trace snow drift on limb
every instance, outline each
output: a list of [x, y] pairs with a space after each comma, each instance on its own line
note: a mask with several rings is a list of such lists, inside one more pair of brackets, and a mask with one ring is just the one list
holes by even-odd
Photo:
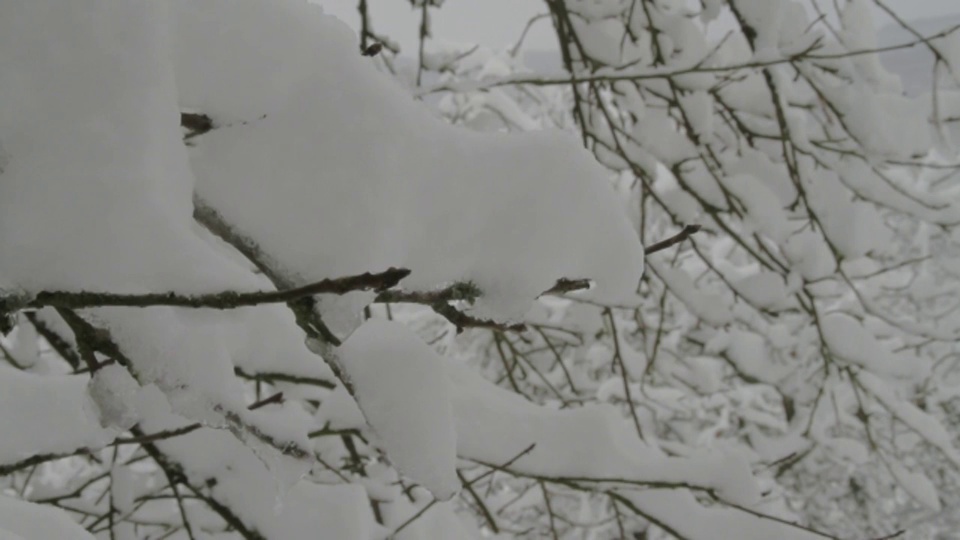
[[[192, 162], [197, 178], [197, 194], [295, 278], [305, 281], [401, 266], [413, 270], [403, 287], [428, 290], [457, 281], [474, 281], [484, 293], [474, 308], [477, 316], [504, 320], [523, 316], [533, 299], [563, 277], [596, 279], [595, 298], [623, 303], [633, 296], [643, 268], [642, 247], [599, 167], [571, 136], [559, 134], [477, 134], [446, 124], [357, 54], [352, 33], [339, 21], [306, 4], [292, 0], [277, 5], [247, 0], [240, 2], [179, 2], [178, 7], [178, 78], [183, 106], [208, 111], [219, 128], [193, 140]], [[221, 77], [206, 77], [207, 67], [216, 65]], [[248, 81], [271, 81], [263, 87]], [[217, 33], [208, 32], [216, 20]]]

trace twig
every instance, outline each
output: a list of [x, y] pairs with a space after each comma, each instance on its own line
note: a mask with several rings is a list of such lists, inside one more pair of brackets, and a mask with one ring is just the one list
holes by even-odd
[[552, 288], [544, 292], [541, 296], [546, 295], [560, 295], [565, 293], [578, 291], [588, 289], [590, 288], [590, 280], [586, 279], [574, 279], [560, 278]]
[[181, 126], [190, 131], [184, 137], [185, 141], [208, 132], [216, 127], [211, 117], [200, 113], [191, 113], [181, 112]]
[[43, 337], [52, 348], [58, 354], [75, 370], [79, 369], [82, 360], [67, 340], [58, 334], [39, 318], [36, 313], [28, 312], [24, 314], [26, 318], [34, 327], [39, 335]]
[[694, 234], [700, 231], [702, 227], [696, 223], [691, 225], [686, 225], [680, 232], [673, 236], [649, 246], [645, 248], [644, 255], [650, 255], [669, 248], [685, 240]]
[[374, 300], [379, 303], [411, 303], [427, 305], [432, 305], [439, 302], [464, 301], [472, 303], [482, 295], [482, 291], [472, 282], [458, 282], [446, 288], [434, 291], [413, 291], [389, 290], [382, 292]]
[[88, 452], [87, 448], [82, 448], [71, 452], [60, 454], [47, 454], [35, 455], [20, 461], [8, 464], [0, 464], [0, 477], [8, 475], [21, 470], [47, 462], [74, 456]]
[[278, 372], [262, 372], [248, 373], [239, 367], [235, 367], [234, 370], [235, 375], [246, 380], [257, 381], [262, 381], [268, 383], [282, 382], [315, 386], [327, 389], [334, 389], [337, 385], [331, 381], [314, 377], [301, 376]]
[[469, 483], [458, 468], [457, 473], [462, 485], [474, 500], [494, 534], [499, 534], [500, 530], [491, 512], [485, 503], [473, 487], [472, 481]]
[[[430, 306], [434, 311], [445, 318], [455, 326], [459, 335], [465, 328], [480, 328], [520, 332], [526, 330], [526, 326], [522, 323], [507, 324], [468, 315], [452, 306], [448, 302], [463, 301], [472, 303], [482, 295], [482, 291], [472, 282], [460, 282], [443, 289], [432, 291], [413, 291], [391, 290], [380, 293], [375, 301], [381, 303], [412, 303]], [[560, 278], [556, 284], [540, 295], [558, 295], [590, 288], [590, 281], [586, 279], [574, 279]]]
[[505, 324], [490, 320], [473, 317], [460, 311], [448, 304], [438, 304], [431, 307], [439, 314], [445, 318], [455, 326], [458, 334], [462, 332], [465, 328], [483, 328], [504, 331], [510, 331], [521, 332], [526, 330], [526, 325], [522, 323]]
[[111, 444], [111, 446], [116, 446], [128, 444], [145, 444], [185, 435], [203, 427], [200, 423], [194, 423], [178, 428], [126, 438], [117, 438]]
[[433, 499], [431, 502], [425, 505], [417, 512], [395, 529], [390, 537], [395, 537], [399, 532], [422, 516], [423, 514], [438, 502], [437, 499]]
[[284, 396], [282, 392], [279, 392], [268, 397], [258, 401], [248, 406], [248, 410], [255, 410], [271, 404], [279, 403], [283, 403], [284, 399]]

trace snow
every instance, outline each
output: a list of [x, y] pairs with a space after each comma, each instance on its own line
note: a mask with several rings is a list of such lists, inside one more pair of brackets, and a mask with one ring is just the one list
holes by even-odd
[[454, 501], [450, 501], [434, 505], [419, 518], [394, 536], [396, 540], [429, 540], [446, 539], [469, 540], [478, 540], [489, 537], [483, 536], [476, 528], [457, 515]]
[[235, 270], [220, 262], [189, 229], [192, 182], [177, 120], [178, 107], [163, 4], [147, 3], [128, 4], [105, 0], [66, 5], [54, 18], [47, 11], [60, 8], [59, 3], [43, 1], [3, 5], [0, 21], [0, 69], [5, 75], [0, 83], [0, 137], [10, 157], [0, 184], [0, 250], [4, 255], [0, 271], [0, 286], [30, 290], [82, 289], [127, 292], [176, 288], [185, 292], [239, 285]]
[[85, 377], [78, 376], [42, 376], [22, 372], [0, 365], [0, 408], [5, 414], [0, 415], [0, 438], [0, 464], [11, 464], [35, 455], [69, 453], [84, 447], [96, 449], [109, 443], [117, 434], [117, 430], [101, 428], [97, 407], [88, 395]]
[[[203, 428], [179, 437], [158, 442], [157, 447], [174, 461], [182, 466], [188, 477], [196, 481], [212, 479], [211, 496], [241, 516], [246, 525], [252, 527], [268, 538], [280, 538], [292, 540], [312, 540], [319, 530], [333, 538], [355, 538], [361, 540], [382, 540], [385, 532], [375, 524], [364, 488], [360, 485], [321, 485], [306, 481], [292, 482], [288, 486], [277, 485], [279, 471], [270, 468], [249, 449], [226, 431]], [[145, 433], [155, 433], [184, 426], [189, 422], [171, 412], [162, 394], [154, 388], [147, 393], [152, 405], [146, 409], [141, 426]], [[285, 489], [279, 493], [277, 487]]]
[[112, 504], [120, 513], [125, 514], [130, 512], [134, 505], [135, 493], [135, 479], [133, 471], [129, 467], [122, 465], [114, 465], [110, 472]]
[[902, 358], [898, 358], [885, 347], [858, 321], [853, 317], [843, 312], [833, 312], [822, 317], [821, 325], [824, 341], [830, 352], [839, 359], [865, 368], [875, 373], [888, 376], [909, 378], [918, 374], [917, 365]]
[[763, 336], [751, 332], [735, 329], [728, 332], [728, 341], [724, 351], [727, 357], [739, 372], [750, 378], [775, 386], [792, 371], [789, 366], [779, 365], [770, 361], [771, 355]]
[[748, 222], [778, 243], [783, 243], [790, 231], [787, 216], [780, 204], [775, 192], [753, 175], [745, 174], [730, 175], [724, 179], [724, 186], [740, 199], [746, 208], [748, 216]]
[[138, 422], [139, 416], [136, 410], [137, 404], [137, 397], [140, 387], [127, 369], [117, 364], [113, 364], [104, 367], [96, 372], [91, 379], [88, 386], [89, 395], [97, 406], [101, 423], [105, 427], [115, 427], [126, 431]]
[[[878, 37], [871, 3], [864, 0], [853, 0], [846, 4], [840, 15], [842, 30], [840, 36], [845, 45], [851, 50], [868, 50], [878, 47]], [[880, 55], [862, 55], [852, 59], [861, 74], [871, 80], [876, 81], [893, 91], [900, 93], [900, 84], [897, 77], [888, 73], [882, 66]]]
[[457, 444], [449, 384], [444, 376], [442, 360], [414, 334], [400, 323], [371, 319], [358, 329], [340, 350], [341, 361], [359, 406], [390, 460], [401, 473], [424, 486], [439, 500], [448, 500], [457, 494], [460, 484], [456, 471]]
[[453, 385], [453, 401], [459, 456], [494, 466], [511, 463], [510, 470], [539, 478], [579, 480], [616, 484], [695, 486], [715, 491], [721, 499], [749, 506], [760, 498], [744, 456], [713, 454], [688, 458], [664, 457], [645, 445], [629, 430], [625, 429], [622, 418], [613, 407], [596, 405], [567, 410], [554, 410], [534, 405], [515, 394], [495, 386], [464, 366], [450, 362], [447, 366], [447, 373]]
[[[597, 165], [565, 134], [530, 136], [476, 135], [445, 125], [369, 65], [356, 61], [353, 38], [341, 23], [302, 3], [225, 2], [162, 4], [115, 5], [109, 0], [95, 0], [48, 22], [46, 2], [4, 7], [0, 16], [1, 136], [8, 159], [0, 189], [0, 285], [32, 292], [43, 289], [195, 292], [260, 289], [263, 282], [196, 232], [192, 224], [193, 171], [199, 175], [198, 192], [289, 270], [292, 282], [407, 266], [415, 272], [406, 286], [425, 290], [457, 281], [474, 281], [485, 293], [474, 309], [480, 317], [519, 318], [537, 296], [561, 277], [591, 277], [599, 284], [587, 294], [601, 300], [631, 297], [643, 269], [642, 247]], [[212, 426], [229, 427], [236, 418], [281, 443], [303, 445], [307, 426], [264, 423], [265, 410], [248, 414], [233, 368], [251, 364], [241, 356], [244, 314], [230, 318], [167, 308], [137, 309], [91, 309], [84, 317], [107, 330], [128, 358], [139, 384], [157, 383], [178, 413]], [[113, 369], [98, 377], [91, 386], [107, 421], [128, 426], [134, 419], [123, 402], [132, 382]], [[212, 115], [222, 127], [201, 139], [189, 163], [177, 121], [180, 107], [193, 107]], [[453, 496], [451, 451], [437, 496]], [[301, 348], [286, 354], [272, 348], [264, 357], [300, 358], [300, 370], [310, 372]], [[289, 338], [290, 317], [258, 340]], [[256, 434], [233, 431], [257, 448]], [[246, 315], [251, 327], [270, 318]], [[206, 76], [210, 65], [218, 65], [218, 77]], [[332, 138], [329, 126], [341, 126]], [[46, 221], [57, 215], [56, 228]]]
[[[228, 351], [233, 365], [251, 374], [266, 373], [282, 373], [290, 376], [327, 382], [333, 384], [335, 378], [329, 367], [304, 345], [305, 334], [296, 325], [293, 314], [286, 306], [264, 305], [236, 310], [230, 313], [236, 320], [236, 324], [221, 325], [224, 344]], [[305, 392], [304, 385], [286, 385], [285, 391]]]
[[0, 540], [93, 540], [93, 536], [77, 524], [62, 510], [46, 505], [40, 505], [17, 499], [8, 496], [0, 495]]
[[732, 283], [733, 288], [752, 305], [762, 309], [777, 310], [783, 308], [788, 301], [789, 291], [787, 284], [782, 276], [776, 273], [759, 271], [753, 274], [742, 277]]
[[937, 512], [941, 511], [942, 506], [935, 486], [929, 478], [921, 472], [913, 472], [905, 468], [899, 461], [887, 461], [891, 473], [896, 479], [899, 484], [914, 498], [933, 512]]
[[[509, 335], [572, 401], [542, 400], [540, 381], [520, 379], [529, 399], [493, 384], [500, 366], [488, 363], [489, 332], [436, 336], [438, 349], [467, 353], [471, 367], [440, 356], [401, 323], [360, 319], [372, 292], [321, 298], [319, 312], [345, 344], [341, 351], [305, 336], [286, 305], [217, 310], [101, 308], [77, 312], [123, 354], [90, 376], [70, 376], [22, 316], [8, 342], [15, 369], [0, 365], [0, 467], [39, 455], [96, 451], [136, 424], [146, 434], [202, 423], [188, 434], [154, 444], [189, 482], [266, 538], [382, 540], [419, 509], [431, 508], [396, 537], [402, 540], [483, 536], [459, 514], [457, 465], [508, 470], [489, 481], [491, 500], [543, 481], [566, 505], [569, 485], [621, 494], [643, 518], [690, 538], [809, 538], [813, 534], [752, 514], [777, 504], [783, 480], [755, 479], [769, 462], [822, 446], [791, 475], [828, 470], [876, 465], [877, 456], [845, 429], [863, 422], [855, 416], [862, 389], [868, 414], [899, 421], [890, 444], [904, 454], [922, 438], [956, 466], [960, 457], [936, 407], [957, 392], [929, 375], [936, 358], [952, 358], [953, 331], [940, 264], [892, 271], [890, 279], [857, 279], [857, 292], [835, 277], [840, 258], [850, 273], [864, 275], [895, 265], [901, 250], [951, 258], [927, 240], [941, 231], [897, 227], [894, 212], [946, 225], [960, 217], [955, 188], [926, 191], [937, 178], [889, 168], [884, 160], [936, 160], [926, 104], [905, 98], [871, 55], [771, 67], [790, 130], [801, 177], [795, 185], [782, 161], [769, 91], [758, 73], [740, 69], [732, 79], [701, 71], [655, 80], [657, 72], [782, 58], [824, 39], [823, 54], [874, 46], [866, 0], [847, 2], [838, 39], [811, 31], [801, 3], [788, 0], [729, 0], [756, 34], [753, 51], [738, 34], [714, 54], [701, 25], [682, 0], [651, 3], [649, 13], [617, 1], [570, 1], [586, 52], [611, 65], [593, 74], [626, 77], [616, 64], [637, 62], [623, 98], [601, 92], [600, 100], [637, 114], [624, 125], [624, 153], [599, 156], [622, 174], [615, 194], [609, 175], [570, 133], [474, 133], [450, 125], [357, 51], [356, 35], [301, 0], [179, 0], [157, 3], [35, 0], [0, 4], [0, 293], [64, 289], [118, 292], [260, 290], [275, 285], [242, 256], [193, 222], [194, 199], [210, 207], [257, 246], [283, 286], [400, 266], [413, 270], [401, 287], [420, 292], [471, 280], [484, 292], [468, 314], [503, 321], [535, 319], [551, 326], [559, 367], [572, 368], [570, 389], [537, 335]], [[475, 67], [483, 83], [455, 79], [450, 87], [476, 90], [464, 105], [498, 113], [509, 130], [537, 131], [554, 112], [559, 126], [570, 120], [559, 85], [546, 114], [514, 99], [515, 65], [487, 52]], [[110, 504], [128, 512], [162, 474], [153, 465], [95, 464], [84, 456], [11, 476], [8, 485], [38, 497], [57, 494], [48, 479], [76, 486], [86, 466], [111, 480]], [[91, 538], [59, 511], [0, 497], [0, 538]], [[634, 225], [652, 237], [686, 221], [708, 229], [692, 240], [712, 258], [704, 261], [678, 247], [651, 263], [645, 302], [669, 289], [657, 313], [636, 295], [645, 260]], [[611, 367], [612, 345], [592, 301], [640, 308], [617, 336], [644, 439], [624, 417], [623, 382]], [[923, 463], [883, 454], [899, 487], [931, 512], [949, 505]], [[592, 278], [596, 286], [572, 299], [530, 307], [559, 278]], [[182, 109], [211, 115], [215, 129], [184, 144], [177, 120]], [[256, 391], [283, 392], [284, 401], [251, 411], [250, 375], [265, 375]], [[653, 197], [636, 205], [635, 166], [654, 176]], [[600, 142], [613, 143], [615, 128], [593, 114], [587, 126]], [[772, 271], [727, 237], [733, 231], [775, 263]], [[52, 309], [36, 313], [72, 344], [75, 338]], [[721, 0], [704, 1], [701, 22], [729, 16]], [[223, 525], [193, 499], [188, 520]], [[308, 438], [322, 428], [358, 431], [358, 436]], [[665, 65], [650, 69], [653, 25]], [[345, 441], [356, 439], [360, 469], [350, 469]], [[955, 63], [960, 40], [938, 41]], [[655, 345], [647, 336], [647, 320], [660, 322]], [[132, 523], [123, 523], [116, 538], [135, 537]], [[611, 518], [582, 508], [585, 522]], [[832, 355], [821, 374], [821, 341]], [[704, 490], [730, 505], [703, 503]], [[345, 373], [339, 383], [321, 355]], [[888, 422], [871, 421], [885, 442]], [[627, 24], [640, 36], [635, 42], [622, 36]], [[342, 470], [320, 468], [319, 457]]]
[[775, 58], [780, 56], [779, 49], [779, 43], [781, 28], [785, 24], [784, 15], [787, 7], [793, 0], [731, 0], [731, 5], [743, 19], [745, 24], [755, 32], [754, 47], [758, 61], [762, 58]]
[[[772, 538], [783, 540], [807, 540], [822, 539], [826, 536], [795, 527], [787, 527], [769, 518], [764, 518], [730, 508], [701, 506], [689, 492], [658, 490], [652, 490], [645, 492], [628, 494], [627, 498], [657, 523], [667, 526], [667, 530], [674, 531], [682, 538], [734, 538], [746, 540], [768, 540]], [[695, 515], [697, 519], [690, 519]]]
[[866, 371], [857, 374], [857, 382], [885, 408], [895, 417], [939, 450], [949, 460], [955, 465], [960, 466], [960, 454], [953, 445], [952, 438], [941, 423], [935, 418], [913, 404], [897, 396], [884, 381], [874, 374]]
[[[0, 284], [29, 292], [45, 289], [91, 290], [121, 293], [172, 290], [183, 293], [256, 288], [257, 280], [248, 270], [223, 256], [196, 234], [192, 224], [192, 179], [178, 124], [179, 108], [165, 4], [129, 4], [96, 0], [59, 9], [54, 1], [3, 6], [0, 16], [0, 70], [6, 74], [0, 84], [0, 137], [11, 156], [0, 186]], [[212, 404], [232, 403], [232, 410], [245, 410], [233, 381], [233, 366], [214, 326], [168, 308], [132, 311], [117, 308], [89, 311], [85, 317], [107, 327], [131, 359], [141, 383], [157, 382], [169, 391], [190, 389], [176, 396], [184, 408], [191, 407], [194, 418], [216, 421], [211, 415]], [[28, 30], [43, 26], [43, 34]], [[102, 399], [110, 392], [97, 390]], [[55, 8], [60, 16], [48, 17]]]
[[[598, 283], [590, 294], [598, 300], [630, 299], [643, 269], [640, 243], [608, 186], [603, 172], [570, 136], [556, 133], [520, 134], [473, 134], [444, 124], [421, 104], [412, 101], [385, 75], [355, 58], [353, 38], [342, 24], [294, 1], [284, 2], [282, 9], [249, 0], [242, 2], [181, 3], [178, 10], [178, 73], [183, 105], [201, 109], [216, 98], [219, 108], [207, 109], [221, 127], [195, 140], [192, 161], [199, 196], [256, 243], [298, 282], [402, 266], [413, 270], [403, 287], [428, 290], [456, 281], [474, 281], [485, 293], [473, 308], [481, 318], [518, 319], [534, 299], [561, 277], [589, 277]], [[231, 19], [212, 34], [205, 21]], [[237, 82], [251, 79], [272, 81], [265, 88]], [[210, 65], [218, 65], [219, 78], [202, 77]]]
[[789, 237], [783, 247], [784, 253], [790, 260], [796, 270], [808, 281], [814, 281], [832, 275], [837, 267], [837, 263], [828, 245], [822, 236], [807, 230], [802, 230]]
[[731, 311], [724, 300], [716, 295], [699, 290], [688, 274], [681, 269], [669, 267], [659, 262], [649, 261], [649, 266], [651, 271], [663, 280], [672, 293], [678, 296], [691, 312], [710, 324], [716, 326], [722, 326], [731, 322], [733, 318]]

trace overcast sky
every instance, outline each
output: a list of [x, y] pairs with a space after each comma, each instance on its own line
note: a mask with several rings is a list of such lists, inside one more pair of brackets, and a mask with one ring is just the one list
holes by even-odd
[[[520, 35], [527, 21], [535, 15], [546, 11], [544, 0], [445, 0], [443, 7], [434, 11], [434, 36], [443, 40], [484, 44], [495, 47], [511, 46]], [[398, 41], [406, 52], [415, 48], [419, 16], [411, 10], [408, 0], [368, 0], [374, 19], [374, 28]], [[887, 4], [907, 19], [913, 20], [960, 13], [960, 0], [884, 0]], [[358, 27], [357, 0], [313, 0], [324, 6], [326, 11], [344, 20], [354, 28]], [[529, 49], [549, 49], [556, 46], [549, 20], [543, 19], [535, 25], [528, 36], [526, 43]], [[881, 14], [877, 20], [880, 27], [891, 21]]]

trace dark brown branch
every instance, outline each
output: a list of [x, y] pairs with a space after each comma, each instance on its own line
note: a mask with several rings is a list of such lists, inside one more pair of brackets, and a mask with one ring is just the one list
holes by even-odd
[[277, 372], [265, 372], [247, 373], [241, 368], [235, 367], [234, 372], [237, 376], [250, 381], [260, 381], [268, 383], [282, 382], [294, 384], [299, 384], [316, 386], [328, 389], [334, 389], [337, 384], [329, 380], [312, 377], [300, 376]]
[[201, 135], [210, 131], [216, 127], [211, 117], [201, 113], [189, 113], [181, 112], [181, 126], [189, 131], [184, 137], [184, 140], [188, 140], [194, 137]]
[[110, 446], [116, 446], [128, 444], [145, 444], [176, 437], [188, 434], [204, 426], [199, 423], [194, 423], [178, 428], [126, 438], [116, 438]]
[[685, 240], [694, 234], [700, 231], [702, 227], [696, 223], [692, 225], [686, 225], [680, 232], [673, 236], [664, 240], [658, 242], [645, 248], [645, 255], [650, 255], [669, 248]]
[[[473, 302], [482, 295], [482, 291], [472, 282], [461, 282], [436, 291], [413, 291], [391, 290], [383, 292], [374, 301], [381, 303], [412, 303], [426, 305], [455, 325], [459, 334], [465, 328], [483, 328], [504, 331], [522, 331], [527, 328], [523, 323], [506, 324], [470, 316], [448, 303], [458, 301]], [[574, 279], [560, 278], [556, 284], [540, 295], [558, 295], [590, 288], [590, 281], [585, 279]]]
[[392, 268], [380, 273], [365, 273], [358, 275], [324, 280], [288, 290], [260, 291], [244, 293], [233, 291], [195, 295], [185, 295], [174, 292], [135, 294], [123, 294], [100, 292], [41, 291], [32, 300], [18, 303], [14, 297], [0, 298], [0, 307], [38, 308], [49, 307], [76, 309], [111, 306], [134, 307], [168, 306], [194, 308], [231, 309], [274, 303], [287, 303], [318, 294], [344, 294], [348, 292], [364, 290], [383, 291], [396, 285], [411, 272], [407, 269]]
[[36, 313], [29, 312], [25, 314], [26, 319], [33, 325], [39, 335], [43, 337], [58, 355], [59, 355], [75, 370], [79, 369], [81, 363], [81, 359], [78, 354], [70, 344], [63, 337], [58, 334], [39, 318]]
[[255, 410], [271, 404], [280, 404], [284, 402], [284, 395], [281, 391], [268, 397], [258, 401], [248, 406], [248, 410]]
[[505, 324], [490, 320], [477, 318], [466, 314], [447, 304], [438, 304], [431, 306], [435, 312], [444, 317], [456, 327], [457, 333], [461, 333], [466, 328], [481, 328], [504, 331], [512, 331], [521, 332], [526, 330], [526, 325], [522, 323]]
[[544, 292], [541, 296], [546, 295], [559, 295], [572, 292], [589, 289], [590, 287], [590, 280], [586, 279], [574, 279], [560, 278], [553, 287]]
[[499, 534], [500, 530], [492, 514], [486, 504], [473, 487], [472, 481], [469, 483], [458, 468], [457, 473], [462, 485], [474, 501], [491, 529], [495, 534]]
[[375, 56], [383, 49], [383, 45], [379, 42], [376, 42], [364, 48], [363, 48], [361, 52], [362, 56], [371, 57]]
[[440, 302], [463, 301], [472, 303], [482, 295], [482, 291], [472, 282], [459, 282], [443, 289], [432, 291], [413, 291], [391, 290], [385, 291], [379, 294], [375, 301], [379, 303], [410, 303], [430, 305]]
[[[375, 302], [382, 303], [411, 303], [429, 305], [439, 302], [464, 301], [472, 303], [482, 295], [482, 291], [473, 282], [459, 282], [446, 288], [433, 291], [416, 291], [388, 290], [381, 293], [376, 297]], [[549, 295], [557, 295], [591, 288], [589, 279], [573, 279], [561, 278], [549, 289], [543, 292], [540, 296]]]
[[[84, 320], [69, 309], [57, 308], [58, 313], [74, 333], [79, 355], [85, 364], [88, 372], [93, 373], [105, 365], [98, 362], [96, 358], [96, 352], [101, 351], [105, 348], [104, 339], [92, 325], [87, 324]], [[109, 355], [115, 359], [121, 356], [119, 355]]]
[[85, 448], [62, 454], [44, 454], [34, 455], [17, 462], [6, 464], [0, 464], [0, 477], [8, 475], [24, 469], [44, 463], [78, 455], [89, 451]]

